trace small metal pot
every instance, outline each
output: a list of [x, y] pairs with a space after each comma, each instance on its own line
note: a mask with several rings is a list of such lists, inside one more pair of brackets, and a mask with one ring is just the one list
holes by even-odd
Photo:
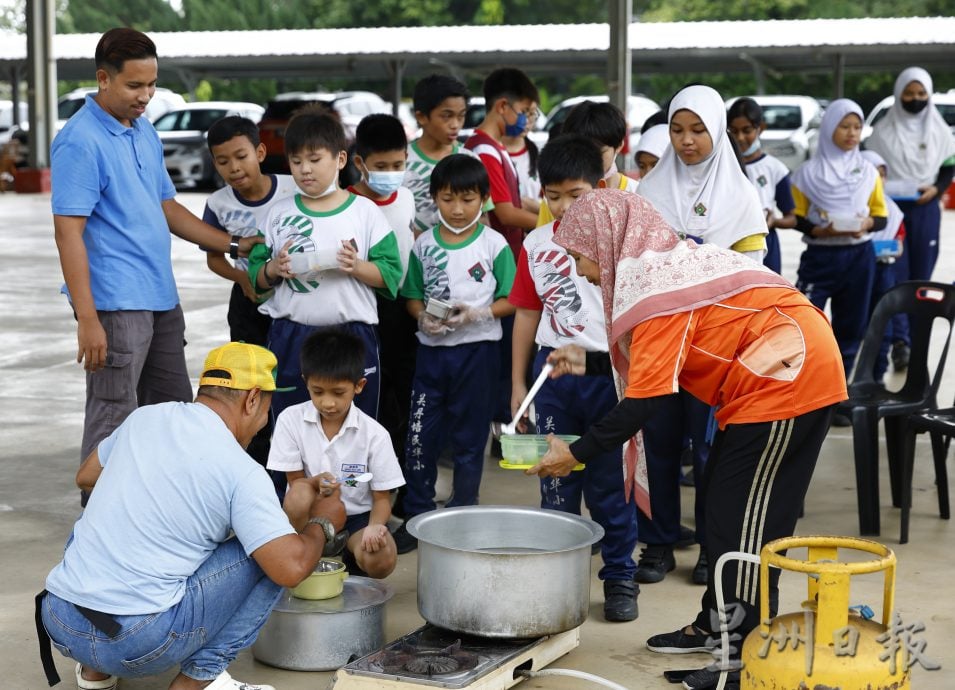
[[590, 600], [591, 546], [603, 537], [603, 529], [592, 520], [558, 511], [509, 506], [471, 506], [434, 511], [414, 517], [408, 522], [408, 532], [418, 539], [418, 565], [417, 598], [419, 612], [429, 623], [458, 632], [496, 638], [529, 638], [558, 633], [578, 627], [587, 617]]
[[286, 589], [259, 634], [251, 652], [258, 661], [280, 668], [303, 671], [327, 671], [337, 669], [349, 662], [385, 646], [385, 603], [394, 595], [391, 586], [381, 581], [363, 577], [349, 577], [345, 580], [342, 595], [330, 599], [310, 600], [297, 598]]

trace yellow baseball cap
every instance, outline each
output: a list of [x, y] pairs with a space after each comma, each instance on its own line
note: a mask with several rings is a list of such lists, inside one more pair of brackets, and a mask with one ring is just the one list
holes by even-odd
[[211, 351], [207, 356], [199, 382], [200, 386], [209, 385], [241, 390], [249, 390], [256, 388], [269, 392], [284, 392], [295, 390], [296, 387], [276, 388], [276, 379], [277, 359], [271, 351], [260, 346], [239, 342], [230, 342]]

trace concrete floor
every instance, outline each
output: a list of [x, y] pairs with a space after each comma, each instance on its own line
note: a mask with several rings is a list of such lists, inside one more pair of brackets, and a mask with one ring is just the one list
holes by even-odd
[[[0, 608], [0, 689], [37, 690], [46, 687], [37, 655], [33, 618], [33, 595], [42, 588], [46, 574], [57, 561], [73, 521], [79, 514], [78, 492], [72, 482], [79, 457], [85, 378], [75, 361], [75, 327], [65, 299], [57, 293], [62, 280], [53, 239], [48, 195], [0, 196], [0, 227], [4, 246], [0, 287], [3, 319], [0, 334], [0, 371], [4, 458], [0, 468]], [[926, 689], [955, 688], [955, 659], [948, 654], [955, 645], [955, 591], [951, 576], [955, 531], [951, 522], [939, 520], [928, 443], [919, 439], [910, 543], [898, 546], [898, 511], [891, 508], [885, 480], [882, 489], [882, 541], [895, 549], [899, 560], [895, 606], [906, 622], [924, 622], [925, 657], [941, 663], [943, 669], [930, 673], [916, 666], [912, 685]], [[695, 613], [702, 590], [688, 581], [696, 556], [695, 548], [677, 552], [678, 567], [662, 583], [644, 586], [640, 599], [640, 619], [628, 624], [609, 624], [602, 620], [602, 592], [594, 561], [591, 615], [582, 628], [580, 647], [550, 666], [592, 672], [629, 688], [670, 688], [660, 673], [667, 668], [694, 668], [707, 664], [706, 656], [670, 657], [651, 653], [643, 647], [647, 636], [686, 624]], [[226, 313], [229, 285], [205, 269], [204, 254], [194, 247], [174, 239], [173, 259], [187, 324], [187, 355], [191, 373], [196, 377], [206, 351], [227, 340]], [[800, 534], [858, 535], [851, 438], [849, 430], [833, 428], [824, 445], [798, 530]], [[415, 590], [416, 555], [401, 556], [396, 572], [388, 579], [397, 592], [387, 609], [387, 639], [393, 639], [419, 626]], [[246, 650], [230, 669], [234, 676], [246, 681], [270, 683], [280, 690], [311, 690], [329, 687], [332, 674], [286, 672], [257, 663]], [[488, 460], [482, 494], [484, 503], [534, 505], [538, 498], [536, 480], [501, 469]], [[881, 604], [881, 580], [871, 575], [854, 580], [851, 603], [867, 603], [879, 612]], [[943, 245], [946, 251], [936, 272], [936, 280], [955, 281], [951, 234], [955, 229], [955, 213], [945, 213]], [[804, 578], [784, 573], [781, 611], [797, 611], [805, 594]], [[525, 681], [518, 687], [556, 689], [596, 687], [572, 678], [547, 677]], [[783, 233], [784, 273], [793, 280], [800, 246], [795, 233]], [[122, 687], [140, 690], [165, 689], [173, 673], [156, 678], [122, 681]], [[940, 400], [951, 400], [955, 391], [955, 366], [950, 366]], [[57, 656], [57, 665], [67, 688], [72, 687], [72, 662]], [[180, 201], [201, 213], [204, 194], [181, 194]], [[684, 513], [691, 522], [692, 492], [684, 489]], [[534, 596], [533, 583], [522, 583], [529, 596]]]

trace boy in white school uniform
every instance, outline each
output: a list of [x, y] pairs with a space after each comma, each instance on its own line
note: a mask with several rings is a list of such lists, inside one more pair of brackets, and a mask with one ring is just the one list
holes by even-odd
[[[267, 469], [285, 472], [289, 484], [302, 477], [325, 476], [328, 491], [339, 487], [346, 514], [345, 530], [349, 533], [346, 543], [345, 561], [353, 575], [360, 571], [374, 578], [384, 578], [394, 570], [397, 557], [395, 543], [386, 526], [391, 514], [390, 491], [405, 483], [386, 429], [352, 403], [365, 384], [363, 344], [361, 338], [341, 329], [322, 329], [312, 333], [303, 344], [300, 363], [303, 378], [311, 400], [286, 408], [277, 418]], [[370, 473], [372, 478], [361, 477]]]

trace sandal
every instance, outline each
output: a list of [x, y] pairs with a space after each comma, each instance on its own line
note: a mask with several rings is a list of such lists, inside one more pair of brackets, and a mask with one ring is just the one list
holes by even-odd
[[79, 690], [117, 690], [119, 677], [110, 675], [107, 679], [97, 681], [84, 679], [82, 676], [82, 669], [83, 667], [81, 663], [77, 663], [75, 670], [76, 683]]

